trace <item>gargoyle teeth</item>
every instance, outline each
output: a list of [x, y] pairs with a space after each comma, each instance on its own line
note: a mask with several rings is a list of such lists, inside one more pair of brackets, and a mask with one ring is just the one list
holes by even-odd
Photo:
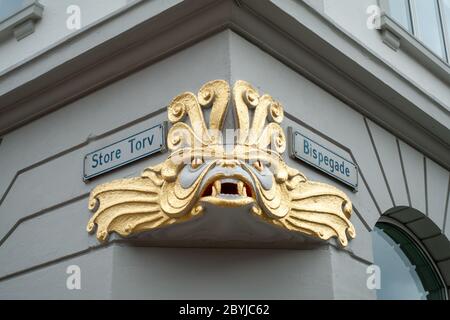
[[238, 191], [239, 195], [247, 197], [245, 196], [247, 196], [247, 192], [245, 187], [244, 182], [240, 181], [238, 183]]
[[224, 179], [219, 179], [213, 182], [204, 192], [202, 196], [222, 197], [231, 198], [244, 198], [248, 197], [249, 190], [249, 186], [243, 181], [237, 179], [229, 178], [222, 178]]
[[212, 188], [212, 196], [216, 196], [221, 193], [221, 182], [218, 180], [216, 180], [213, 185]]

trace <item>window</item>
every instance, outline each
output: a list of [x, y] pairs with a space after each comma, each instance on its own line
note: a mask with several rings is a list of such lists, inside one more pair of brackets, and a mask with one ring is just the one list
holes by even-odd
[[442, 13], [443, 29], [445, 37], [443, 38], [447, 40], [446, 44], [447, 54], [447, 58], [450, 63], [450, 0], [443, 0], [441, 6]]
[[8, 18], [24, 8], [27, 3], [27, 0], [0, 0], [0, 22]]
[[414, 5], [415, 19], [415, 35], [437, 55], [442, 58], [446, 58], [446, 54], [444, 49], [443, 36], [443, 29], [442, 29], [437, 1], [429, 0], [415, 0], [411, 3]]
[[415, 242], [415, 240], [399, 227], [388, 223], [383, 222], [377, 224], [373, 232], [374, 263], [380, 267], [381, 288], [377, 292], [378, 299], [389, 300], [399, 299], [410, 300], [441, 300], [446, 298], [444, 285], [440, 279], [434, 267], [426, 255]]
[[418, 39], [437, 56], [446, 62], [450, 62], [450, 0], [388, 0], [388, 12], [389, 16]]
[[412, 32], [412, 25], [410, 9], [409, 4], [409, 0], [390, 0], [389, 3], [389, 13], [392, 18], [404, 28], [410, 32]]

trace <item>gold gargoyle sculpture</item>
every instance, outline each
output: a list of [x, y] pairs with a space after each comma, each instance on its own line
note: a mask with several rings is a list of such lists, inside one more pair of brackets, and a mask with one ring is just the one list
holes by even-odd
[[[171, 153], [166, 161], [155, 166], [146, 168], [140, 177], [118, 180], [97, 186], [90, 194], [89, 207], [94, 213], [87, 225], [87, 231], [93, 232], [97, 224], [97, 238], [104, 242], [112, 231], [124, 236], [186, 221], [203, 213], [204, 203], [225, 207], [250, 206], [253, 214], [270, 224], [325, 240], [335, 236], [344, 247], [348, 244], [347, 236], [355, 238], [355, 228], [349, 220], [352, 212], [352, 203], [343, 192], [330, 185], [309, 181], [298, 170], [288, 167], [281, 156], [286, 147], [286, 139], [281, 124], [284, 114], [282, 106], [267, 94], [260, 96], [255, 88], [245, 81], [236, 81], [231, 93], [229, 84], [223, 80], [215, 80], [205, 84], [196, 95], [190, 92], [183, 93], [174, 98], [168, 108], [168, 118], [172, 125], [167, 136], [167, 145]], [[236, 131], [236, 139], [232, 145], [224, 145], [221, 134], [231, 95], [233, 100]], [[209, 130], [204, 119], [203, 108], [210, 108]]]

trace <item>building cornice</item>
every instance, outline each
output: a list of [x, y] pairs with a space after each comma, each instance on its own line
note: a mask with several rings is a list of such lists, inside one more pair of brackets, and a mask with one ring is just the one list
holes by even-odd
[[392, 66], [328, 20], [302, 2], [295, 2], [295, 12], [287, 11], [292, 2], [251, 0], [242, 1], [220, 0], [188, 1], [139, 1], [68, 38], [49, 49], [0, 75], [0, 134], [4, 134], [36, 118], [63, 106], [92, 92], [225, 29], [231, 29], [301, 74], [438, 162], [448, 169], [450, 162], [449, 107], [429, 94], [399, 72]]

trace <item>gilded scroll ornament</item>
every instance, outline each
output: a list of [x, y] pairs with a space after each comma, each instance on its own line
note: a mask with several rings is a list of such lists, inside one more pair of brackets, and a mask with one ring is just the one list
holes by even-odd
[[[281, 156], [286, 148], [286, 139], [281, 124], [283, 117], [283, 107], [269, 95], [259, 95], [258, 91], [245, 81], [237, 81], [231, 91], [227, 81], [215, 80], [205, 84], [196, 95], [190, 92], [183, 93], [173, 99], [168, 108], [168, 119], [172, 124], [167, 137], [167, 144], [171, 153], [166, 161], [158, 165], [146, 168], [140, 177], [113, 181], [96, 187], [90, 194], [89, 207], [94, 213], [88, 223], [87, 230], [92, 233], [96, 228], [97, 239], [104, 242], [112, 231], [124, 236], [186, 221], [203, 213], [204, 203], [225, 207], [236, 207], [251, 205], [251, 212], [269, 224], [325, 240], [336, 237], [343, 246], [348, 245], [348, 238], [355, 238], [355, 230], [350, 220], [352, 205], [345, 193], [330, 185], [310, 181], [298, 170], [288, 167]], [[231, 99], [237, 132], [235, 142], [231, 147], [223, 144], [222, 129]], [[204, 119], [204, 108], [211, 108], [208, 123]]]

